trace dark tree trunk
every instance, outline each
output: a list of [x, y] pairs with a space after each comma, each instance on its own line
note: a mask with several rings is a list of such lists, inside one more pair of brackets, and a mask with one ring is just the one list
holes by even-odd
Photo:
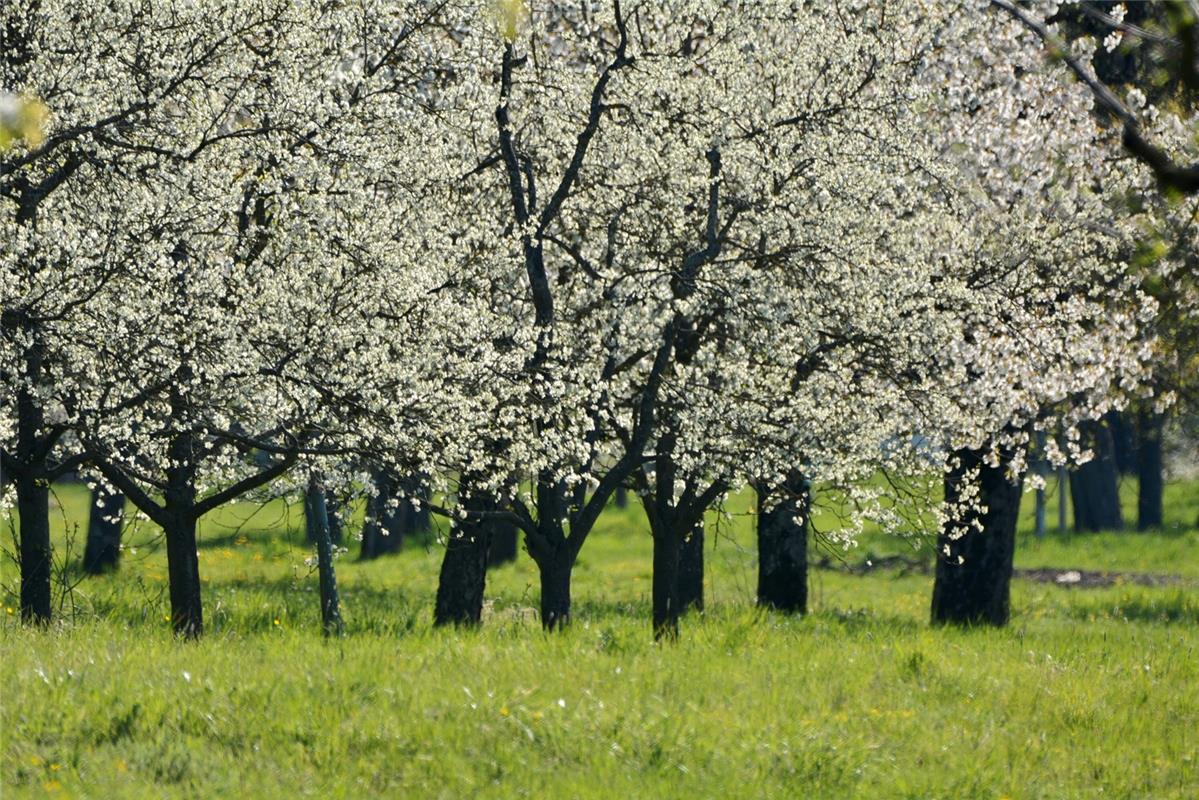
[[343, 623], [340, 613], [339, 598], [333, 561], [333, 545], [330, 528], [330, 520], [326, 500], [326, 494], [319, 477], [314, 475], [310, 480], [306, 496], [307, 518], [313, 527], [310, 531], [310, 538], [315, 540], [317, 553], [322, 629], [325, 636], [340, 636], [343, 632]]
[[563, 629], [569, 624], [571, 615], [571, 582], [574, 559], [564, 553], [556, 557], [547, 558], [538, 562], [541, 592], [540, 603], [541, 622], [544, 629], [550, 631]]
[[673, 640], [678, 638], [678, 622], [680, 611], [677, 600], [677, 590], [681, 545], [681, 535], [664, 525], [665, 530], [654, 530], [653, 535], [652, 614], [654, 636], [655, 640]]
[[162, 512], [162, 521], [167, 544], [168, 572], [173, 626], [177, 635], [190, 639], [201, 637], [203, 630], [202, 597], [199, 573], [196, 531], [197, 520], [195, 480], [195, 467], [193, 463], [194, 442], [189, 435], [178, 435], [171, 441], [169, 452], [171, 465], [167, 470], [167, 484]]
[[1002, 626], [1007, 624], [1010, 614], [1010, 587], [1021, 486], [1008, 481], [1005, 473], [1011, 454], [1005, 451], [998, 467], [990, 467], [983, 461], [984, 451], [956, 451], [960, 463], [949, 472], [945, 480], [945, 500], [951, 507], [970, 494], [971, 482], [977, 490], [977, 501], [986, 506], [985, 510], [972, 509], [953, 514], [958, 518], [947, 521], [937, 540], [937, 560], [931, 614], [933, 624], [985, 625]]
[[1164, 488], [1162, 436], [1164, 425], [1164, 416], [1149, 409], [1143, 409], [1138, 415], [1138, 433], [1137, 470], [1139, 480], [1138, 499], [1138, 530], [1145, 530], [1162, 527], [1163, 522], [1163, 492]]
[[489, 523], [491, 528], [490, 537], [490, 546], [488, 558], [489, 568], [516, 561], [518, 553], [518, 530], [516, 525], [508, 520], [494, 520]]
[[172, 623], [176, 634], [188, 639], [201, 637], [203, 630], [203, 618], [196, 535], [196, 520], [192, 507], [180, 507], [169, 504], [165, 510], [166, 522], [164, 529], [167, 545], [168, 570]]
[[1058, 517], [1057, 524], [1059, 534], [1065, 534], [1067, 530], [1067, 520], [1069, 504], [1069, 493], [1067, 490], [1069, 482], [1067, 469], [1064, 466], [1059, 468], [1057, 472], [1058, 476], [1057, 486], [1058, 500]]
[[1111, 433], [1112, 441], [1112, 453], [1118, 474], [1123, 475], [1135, 474], [1137, 470], [1136, 443], [1134, 426], [1130, 423], [1128, 417], [1120, 411], [1112, 410], [1107, 413], [1103, 420]]
[[1094, 422], [1084, 426], [1085, 443], [1089, 443], [1094, 453], [1094, 457], [1071, 474], [1071, 498], [1074, 509], [1074, 527], [1077, 532], [1092, 532], [1123, 529], [1123, 518], [1119, 501], [1118, 474], [1111, 433], [1106, 426]]
[[620, 487], [615, 491], [614, 498], [614, 503], [616, 507], [622, 509], [627, 508], [628, 504], [628, 495], [627, 491], [624, 487]]
[[97, 575], [114, 570], [118, 568], [125, 502], [125, 497], [122, 493], [110, 490], [99, 484], [91, 495], [87, 540], [82, 567], [88, 574]]
[[679, 551], [679, 561], [676, 594], [676, 600], [680, 615], [692, 609], [702, 612], [704, 607], [703, 585], [704, 579], [704, 528], [701, 520], [682, 540]]
[[405, 506], [411, 507], [405, 500], [401, 500], [398, 505], [393, 505], [396, 493], [396, 483], [387, 470], [378, 470], [375, 475], [375, 495], [371, 497], [366, 520], [364, 524], [360, 556], [362, 560], [369, 560], [384, 554], [397, 552], [402, 548], [405, 531], [402, 510]]
[[807, 613], [807, 537], [810, 500], [806, 481], [800, 475], [791, 475], [787, 482], [773, 492], [763, 489], [758, 490], [757, 526], [759, 561], [757, 601], [760, 606], [788, 613]]
[[[405, 492], [405, 499], [400, 502], [401, 519], [399, 523], [406, 534], [426, 533], [432, 529], [431, 513], [429, 507], [429, 491], [427, 480], [423, 477], [418, 475], [404, 480], [401, 485]], [[413, 505], [412, 500], [418, 501], [419, 505]]]
[[49, 484], [30, 470], [16, 478], [17, 509], [19, 517], [20, 561], [20, 612], [22, 620], [29, 623], [47, 625], [51, 620], [51, 587], [52, 555], [49, 520]]
[[482, 498], [470, 498], [466, 504], [467, 518], [454, 521], [451, 528], [440, 573], [433, 623], [437, 626], [449, 625], [476, 626], [481, 623], [490, 540], [490, 526], [483, 514], [494, 509], [494, 504]]
[[18, 381], [17, 396], [17, 445], [16, 450], [17, 472], [15, 478], [19, 524], [20, 586], [20, 616], [25, 623], [49, 625], [52, 615], [51, 583], [52, 565], [52, 551], [49, 520], [49, 492], [44, 433], [44, 413], [35, 389], [42, 379], [44, 354], [35, 326], [28, 322], [23, 326], [32, 343], [24, 352], [24, 381]]

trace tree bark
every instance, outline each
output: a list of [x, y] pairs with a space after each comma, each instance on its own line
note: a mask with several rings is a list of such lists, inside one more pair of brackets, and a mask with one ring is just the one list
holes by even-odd
[[1068, 481], [1068, 472], [1064, 466], [1059, 468], [1057, 472], [1058, 478], [1057, 484], [1058, 502], [1058, 517], [1057, 524], [1059, 534], [1065, 534], [1067, 530], [1067, 519], [1069, 504]]
[[310, 479], [306, 495], [307, 517], [313, 528], [310, 532], [310, 538], [315, 539], [318, 564], [319, 590], [323, 635], [328, 636], [341, 636], [344, 628], [340, 612], [339, 597], [333, 560], [333, 546], [325, 490], [318, 475], [313, 475]]
[[196, 541], [196, 519], [191, 509], [168, 506], [165, 511], [166, 521], [164, 528], [167, 546], [168, 570], [172, 625], [176, 634], [186, 639], [195, 639], [201, 637], [203, 630], [202, 602]]
[[810, 496], [806, 481], [798, 473], [788, 477], [787, 481], [773, 492], [761, 487], [758, 492], [757, 526], [759, 559], [757, 602], [759, 606], [787, 613], [807, 613], [807, 539]]
[[1092, 460], [1078, 467], [1070, 476], [1071, 497], [1074, 508], [1074, 527], [1077, 532], [1096, 532], [1106, 530], [1122, 530], [1124, 526], [1122, 513], [1119, 500], [1118, 475], [1111, 432], [1106, 426], [1096, 423], [1084, 425], [1084, 433], [1088, 434], [1094, 454]]
[[483, 605], [490, 540], [490, 526], [483, 514], [494, 509], [494, 504], [487, 499], [475, 497], [468, 500], [465, 505], [466, 519], [455, 520], [450, 532], [440, 572], [434, 615], [434, 626], [454, 625], [471, 627], [480, 625]]
[[542, 627], [548, 631], [561, 630], [569, 624], [571, 616], [571, 583], [574, 558], [561, 556], [556, 558], [548, 558], [538, 563], [541, 589], [540, 608]]
[[677, 639], [680, 610], [676, 598], [681, 546], [681, 537], [677, 532], [667, 529], [653, 531], [652, 617], [654, 637], [656, 641]]
[[489, 568], [516, 561], [518, 554], [518, 533], [517, 526], [509, 520], [491, 520], [490, 546], [488, 560]]
[[338, 514], [341, 504], [338, 500], [322, 488], [323, 499], [322, 504], [325, 510], [325, 518], [323, 523], [311, 517], [312, 504], [305, 503], [306, 540], [309, 545], [316, 546], [319, 542], [314, 538], [321, 524], [327, 525], [331, 541], [335, 545], [340, 545], [342, 538], [342, 524]]
[[367, 517], [363, 527], [363, 535], [360, 553], [361, 560], [370, 560], [382, 555], [397, 552], [402, 548], [405, 531], [402, 510], [407, 503], [402, 499], [398, 505], [392, 505], [397, 490], [396, 482], [387, 470], [380, 469], [375, 472], [375, 493], [370, 500]]
[[1118, 475], [1127, 475], [1136, 474], [1137, 468], [1135, 430], [1125, 414], [1116, 410], [1111, 410], [1104, 417], [1104, 423], [1110, 431], [1112, 444], [1112, 454]]
[[98, 485], [91, 495], [87, 540], [82, 567], [88, 574], [96, 575], [115, 570], [118, 566], [119, 561], [125, 502], [125, 495]]
[[702, 612], [704, 607], [703, 585], [704, 581], [704, 528], [702, 520], [681, 540], [679, 552], [679, 562], [676, 593], [676, 600], [680, 615], [692, 609]]
[[938, 537], [936, 570], [931, 612], [932, 624], [984, 625], [1001, 626], [1008, 624], [1010, 613], [1010, 585], [1015, 544], [1015, 535], [1022, 485], [1009, 482], [1005, 473], [1012, 453], [1005, 451], [997, 468], [984, 463], [985, 451], [956, 451], [959, 462], [947, 475], [945, 481], [945, 502], [952, 506], [969, 494], [970, 482], [975, 484], [978, 502], [984, 505], [984, 509], [974, 508], [953, 514]]
[[196, 534], [197, 519], [195, 479], [196, 469], [193, 462], [194, 441], [189, 434], [180, 434], [173, 438], [169, 446], [170, 467], [166, 470], [167, 482], [162, 513], [162, 524], [167, 542], [168, 572], [173, 626], [176, 634], [186, 639], [198, 639], [203, 633], [202, 603]]
[[1164, 489], [1162, 437], [1164, 425], [1164, 415], [1155, 412], [1151, 409], [1142, 409], [1138, 415], [1137, 471], [1139, 480], [1138, 497], [1138, 530], [1142, 531], [1161, 527], [1163, 523], [1163, 493]]
[[24, 622], [48, 626], [52, 617], [51, 583], [52, 559], [49, 519], [49, 484], [44, 478], [36, 477], [37, 472], [30, 470], [16, 478], [17, 509], [19, 517], [20, 585], [20, 615]]
[[24, 354], [24, 381], [18, 381], [16, 409], [17, 413], [16, 473], [15, 478], [19, 524], [20, 582], [20, 616], [25, 623], [48, 625], [52, 617], [51, 580], [52, 568], [52, 551], [49, 520], [49, 483], [47, 471], [48, 444], [44, 429], [45, 415], [35, 388], [43, 378], [44, 351], [38, 340], [36, 327], [28, 321], [22, 326], [32, 342]]

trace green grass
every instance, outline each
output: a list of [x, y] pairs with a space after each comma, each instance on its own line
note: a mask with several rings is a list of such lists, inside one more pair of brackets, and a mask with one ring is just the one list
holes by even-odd
[[[1089, 590], [1016, 580], [1012, 625], [1001, 631], [932, 630], [926, 623], [931, 577], [917, 568], [850, 575], [836, 568], [812, 572], [812, 614], [800, 620], [759, 614], [752, 608], [755, 563], [747, 498], [733, 498], [730, 517], [709, 539], [708, 614], [686, 619], [677, 645], [656, 647], [649, 637], [650, 539], [638, 509], [610, 510], [585, 548], [575, 574], [576, 623], [563, 635], [543, 636], [535, 619], [537, 575], [527, 556], [491, 574], [486, 626], [479, 632], [434, 631], [429, 618], [441, 552], [434, 541], [373, 563], [339, 560], [347, 638], [323, 642], [319, 633], [315, 577], [304, 564], [299, 508], [234, 506], [205, 519], [201, 532], [207, 637], [195, 645], [174, 641], [167, 622], [165, 553], [154, 529], [138, 526], [119, 575], [81, 581], [62, 598], [62, 622], [49, 632], [27, 631], [7, 612], [0, 624], [0, 780], [4, 797], [432, 797], [1195, 798], [1199, 790], [1199, 485], [1170, 486], [1166, 531], [1031, 538], [1031, 509], [1023, 517], [1017, 565], [1175, 574], [1186, 580], [1162, 589], [1128, 584]], [[852, 562], [900, 551], [917, 563], [930, 552], [927, 539], [894, 540], [867, 532], [859, 549], [834, 555]], [[77, 487], [61, 487], [55, 535], [61, 553], [88, 500]], [[7, 560], [0, 568], [4, 609], [15, 607], [15, 569]]]

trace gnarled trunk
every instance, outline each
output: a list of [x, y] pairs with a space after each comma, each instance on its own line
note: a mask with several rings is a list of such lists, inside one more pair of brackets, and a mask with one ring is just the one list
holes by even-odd
[[466, 518], [454, 521], [450, 531], [440, 572], [433, 623], [437, 626], [449, 625], [474, 626], [480, 625], [484, 596], [491, 526], [484, 515], [494, 509], [494, 503], [485, 498], [473, 497], [465, 503]]
[[99, 484], [93, 491], [91, 497], [87, 538], [82, 568], [89, 574], [96, 575], [117, 569], [119, 561], [125, 502], [125, 497], [122, 493], [108, 489]]
[[938, 537], [936, 570], [931, 612], [932, 624], [987, 625], [1002, 626], [1007, 624], [1010, 614], [1010, 588], [1021, 487], [1020, 483], [1010, 483], [1005, 472], [1012, 454], [1005, 450], [997, 467], [988, 466], [984, 460], [985, 450], [960, 450], [955, 453], [958, 462], [945, 477], [945, 501], [951, 508], [976, 489], [977, 501], [986, 508], [971, 508], [952, 514]]
[[757, 601], [760, 606], [788, 613], [807, 613], [807, 539], [810, 498], [807, 483], [801, 475], [790, 475], [784, 484], [771, 490], [761, 486], [758, 491], [757, 528], [759, 560]]

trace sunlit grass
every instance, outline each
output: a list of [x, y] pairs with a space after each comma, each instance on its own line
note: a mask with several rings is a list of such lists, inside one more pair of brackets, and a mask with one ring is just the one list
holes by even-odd
[[[639, 507], [606, 512], [575, 572], [576, 623], [564, 635], [544, 636], [536, 623], [537, 575], [527, 555], [491, 573], [485, 629], [478, 632], [434, 631], [429, 621], [441, 552], [435, 537], [375, 563], [357, 563], [354, 541], [338, 565], [348, 636], [323, 642], [298, 505], [234, 506], [205, 521], [201, 533], [207, 639], [195, 645], [176, 642], [169, 633], [165, 550], [149, 525], [134, 531], [119, 574], [79, 581], [62, 599], [62, 622], [49, 632], [27, 631], [7, 611], [0, 625], [3, 664], [0, 772], [4, 796], [153, 797], [626, 797], [1193, 798], [1199, 785], [1199, 589], [1193, 580], [1158, 588], [1127, 583], [1093, 590], [1016, 580], [1012, 625], [1003, 631], [935, 630], [926, 625], [931, 577], [919, 568], [928, 542], [866, 536], [859, 549], [836, 554], [855, 564], [874, 554], [904, 552], [916, 566], [855, 577], [833, 567], [812, 572], [812, 614], [800, 620], [760, 614], [753, 607], [755, 557], [748, 497], [730, 501], [731, 521], [710, 527], [706, 615], [686, 618], [678, 645], [655, 647], [649, 637], [650, 541]], [[1165, 532], [1031, 537], [1031, 515], [1023, 515], [1018, 564], [1199, 576], [1196, 486], [1171, 486]], [[78, 487], [60, 487], [55, 539], [60, 554], [88, 499]], [[0, 569], [5, 609], [14, 607], [15, 569], [7, 562]]]

